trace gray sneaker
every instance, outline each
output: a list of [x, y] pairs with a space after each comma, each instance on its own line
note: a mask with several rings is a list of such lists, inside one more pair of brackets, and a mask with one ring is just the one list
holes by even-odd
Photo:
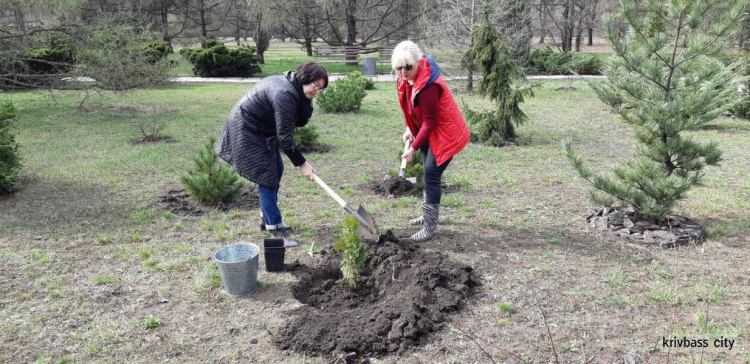
[[287, 228], [282, 228], [284, 229], [270, 230], [269, 230], [275, 238], [283, 238], [284, 240], [284, 247], [289, 248], [298, 246], [298, 243], [291, 238], [289, 234], [289, 229]]

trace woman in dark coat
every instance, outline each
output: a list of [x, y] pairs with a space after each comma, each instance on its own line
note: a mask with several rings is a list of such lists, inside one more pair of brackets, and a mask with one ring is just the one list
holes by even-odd
[[312, 99], [328, 86], [328, 75], [323, 67], [313, 62], [306, 62], [295, 70], [281, 75], [266, 77], [256, 84], [238, 101], [229, 114], [214, 150], [219, 157], [232, 165], [240, 176], [258, 185], [262, 216], [267, 230], [277, 237], [284, 237], [286, 246], [298, 245], [288, 236], [288, 226], [284, 225], [277, 202], [279, 187], [284, 168], [280, 152], [284, 152], [295, 167], [300, 167], [302, 174], [312, 181], [315, 171], [292, 141], [295, 128], [307, 125], [313, 111]]

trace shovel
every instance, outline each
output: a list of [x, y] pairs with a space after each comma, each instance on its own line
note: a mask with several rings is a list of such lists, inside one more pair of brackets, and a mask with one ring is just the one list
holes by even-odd
[[321, 179], [316, 175], [314, 175], [314, 180], [342, 207], [348, 212], [352, 214], [360, 223], [357, 231], [368, 240], [377, 241], [379, 237], [376, 223], [370, 214], [360, 205], [356, 211], [337, 194]]
[[[405, 170], [407, 165], [407, 161], [406, 159], [402, 159], [401, 166], [400, 164], [399, 177], [400, 177], [404, 178], [405, 175]], [[409, 149], [410, 145], [410, 141], [407, 139], [405, 142], [404, 154]], [[415, 184], [417, 179], [416, 177], [412, 177], [408, 178], [405, 178], [410, 183]]]

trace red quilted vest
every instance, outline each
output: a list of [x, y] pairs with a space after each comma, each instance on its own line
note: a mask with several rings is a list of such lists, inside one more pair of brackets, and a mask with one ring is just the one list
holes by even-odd
[[[429, 136], [429, 144], [439, 166], [461, 151], [468, 143], [470, 139], [470, 132], [458, 106], [453, 97], [448, 86], [440, 75], [436, 65], [432, 59], [425, 56], [420, 59], [417, 78], [413, 86], [410, 103], [413, 105], [419, 92], [431, 83], [442, 88], [442, 94], [438, 103], [438, 118], [436, 127]], [[417, 130], [406, 110], [406, 80], [400, 77], [397, 81], [397, 86], [399, 101], [404, 117], [405, 122], [411, 131], [413, 135], [417, 136]], [[420, 108], [418, 104], [414, 108], [418, 119], [422, 117]]]

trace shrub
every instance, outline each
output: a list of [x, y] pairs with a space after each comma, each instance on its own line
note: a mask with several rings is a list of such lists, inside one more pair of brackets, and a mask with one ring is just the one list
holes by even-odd
[[319, 134], [316, 130], [315, 126], [311, 125], [308, 126], [297, 128], [293, 136], [295, 144], [299, 148], [301, 152], [306, 152], [312, 150], [320, 145], [319, 140]]
[[341, 79], [333, 83], [322, 93], [317, 98], [317, 103], [325, 112], [337, 112], [356, 111], [360, 109], [362, 101], [366, 95], [365, 87], [365, 83], [361, 81], [361, 77], [350, 74], [345, 78]]
[[67, 71], [72, 65], [74, 60], [72, 50], [69, 41], [59, 37], [51, 37], [47, 47], [35, 48], [29, 49], [23, 52], [23, 57], [28, 59], [25, 61], [31, 73], [40, 74], [57, 73]]
[[223, 44], [208, 38], [205, 42], [206, 47], [180, 50], [180, 54], [184, 56], [193, 66], [193, 71], [194, 75], [202, 77], [249, 77], [262, 71], [258, 64], [259, 58], [255, 53], [255, 48], [244, 46], [229, 49]]
[[[746, 54], [722, 54], [720, 58], [725, 65], [733, 65], [735, 68], [735, 72], [738, 76], [745, 77], [750, 77], [750, 55]], [[750, 79], [746, 79], [741, 86], [744, 87], [740, 90], [743, 94], [742, 100], [731, 107], [728, 111], [735, 117], [746, 119], [750, 119]]]
[[355, 71], [352, 72], [348, 73], [347, 77], [354, 79], [363, 84], [364, 89], [367, 90], [374, 90], [375, 88], [375, 82], [370, 78], [363, 76], [361, 72]]
[[600, 75], [604, 64], [600, 58], [592, 54], [565, 52], [554, 52], [550, 46], [544, 48], [532, 50], [529, 61], [527, 72], [531, 74], [563, 75], [574, 73], [581, 75]]
[[187, 174], [181, 177], [181, 182], [183, 186], [193, 198], [200, 202], [214, 205], [220, 203], [227, 203], [233, 201], [240, 193], [243, 186], [238, 175], [231, 167], [220, 160], [213, 150], [215, 142], [215, 138], [211, 137], [205, 146], [194, 160], [196, 166], [187, 170]]
[[363, 240], [356, 232], [359, 223], [355, 217], [351, 215], [346, 215], [342, 224], [342, 230], [338, 240], [334, 245], [334, 249], [342, 254], [341, 263], [342, 281], [350, 286], [355, 286], [360, 270], [364, 266], [366, 259], [366, 251]]
[[14, 134], [12, 132], [12, 123], [16, 117], [16, 110], [12, 103], [8, 102], [0, 106], [0, 194], [5, 194], [13, 192], [18, 188], [21, 166], [17, 143], [16, 143]]
[[170, 48], [169, 43], [163, 40], [153, 40], [155, 41], [148, 42], [142, 45], [142, 50], [144, 54], [145, 58], [149, 63], [154, 64], [165, 58], [168, 54], [172, 52]]
[[157, 84], [163, 82], [171, 65], [165, 61], [159, 61], [152, 63], [153, 59], [144, 52], [144, 45], [153, 41], [152, 37], [138, 29], [131, 26], [119, 25], [114, 26], [102, 22], [107, 19], [101, 19], [98, 23], [84, 26], [77, 28], [76, 41], [74, 45], [74, 51], [76, 59], [76, 67], [73, 71], [75, 76], [87, 76], [97, 81], [89, 86], [107, 90], [122, 91]]

